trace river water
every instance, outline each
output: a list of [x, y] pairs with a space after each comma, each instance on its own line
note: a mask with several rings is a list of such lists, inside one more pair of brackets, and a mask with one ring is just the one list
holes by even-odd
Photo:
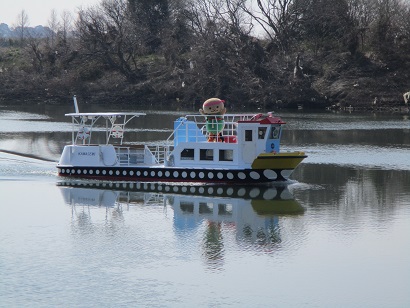
[[[410, 307], [410, 121], [408, 116], [388, 114], [277, 112], [287, 123], [282, 141], [282, 150], [303, 150], [309, 156], [294, 173], [289, 183], [265, 186], [167, 185], [159, 183], [119, 183], [84, 181], [66, 181], [56, 176], [55, 164], [64, 145], [70, 142], [71, 122], [63, 114], [73, 112], [71, 104], [63, 106], [0, 107], [0, 307], [257, 307]], [[175, 119], [184, 112], [146, 111], [147, 115], [130, 132], [137, 141], [150, 142], [167, 139]], [[83, 112], [118, 111], [115, 107], [85, 106]]]

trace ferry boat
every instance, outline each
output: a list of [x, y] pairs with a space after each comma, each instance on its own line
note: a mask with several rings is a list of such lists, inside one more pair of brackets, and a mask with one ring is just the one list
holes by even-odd
[[[127, 125], [130, 121], [146, 115], [145, 113], [125, 112], [80, 113], [74, 96], [75, 113], [69, 113], [65, 115], [71, 117], [73, 126], [71, 144], [64, 147], [61, 157], [57, 165], [58, 175], [63, 177], [121, 181], [226, 183], [259, 183], [288, 180], [292, 172], [306, 156], [303, 151], [284, 152], [280, 151], [280, 142], [284, 120], [271, 114], [232, 114], [214, 115], [190, 114], [177, 118], [174, 122], [173, 131], [167, 140], [159, 144], [141, 144], [134, 140], [127, 140]], [[221, 129], [217, 134], [209, 128], [214, 120]]]

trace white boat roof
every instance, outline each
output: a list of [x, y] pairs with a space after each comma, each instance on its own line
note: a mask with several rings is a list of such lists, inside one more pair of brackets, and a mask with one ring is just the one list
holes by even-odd
[[145, 113], [129, 112], [105, 112], [101, 113], [69, 113], [64, 115], [66, 116], [77, 117], [81, 117], [85, 116], [90, 117], [96, 117], [101, 116], [105, 117], [118, 116], [143, 116], [147, 115]]

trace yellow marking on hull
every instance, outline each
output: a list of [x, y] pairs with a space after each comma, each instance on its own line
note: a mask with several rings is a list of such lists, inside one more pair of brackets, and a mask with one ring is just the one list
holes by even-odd
[[292, 169], [296, 168], [303, 159], [307, 157], [304, 152], [291, 152], [287, 153], [262, 153], [253, 161], [252, 166], [253, 169]]
[[297, 201], [292, 199], [293, 200], [252, 200], [251, 202], [253, 210], [259, 215], [294, 215], [303, 214], [305, 210]]

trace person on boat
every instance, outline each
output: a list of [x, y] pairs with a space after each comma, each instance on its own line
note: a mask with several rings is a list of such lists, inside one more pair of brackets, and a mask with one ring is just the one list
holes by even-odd
[[225, 101], [218, 98], [210, 98], [203, 103], [203, 109], [200, 109], [199, 112], [206, 117], [206, 127], [208, 134], [208, 142], [215, 142], [224, 141], [222, 136], [222, 132], [224, 128], [224, 120], [223, 116], [226, 112], [226, 109], [224, 105]]

